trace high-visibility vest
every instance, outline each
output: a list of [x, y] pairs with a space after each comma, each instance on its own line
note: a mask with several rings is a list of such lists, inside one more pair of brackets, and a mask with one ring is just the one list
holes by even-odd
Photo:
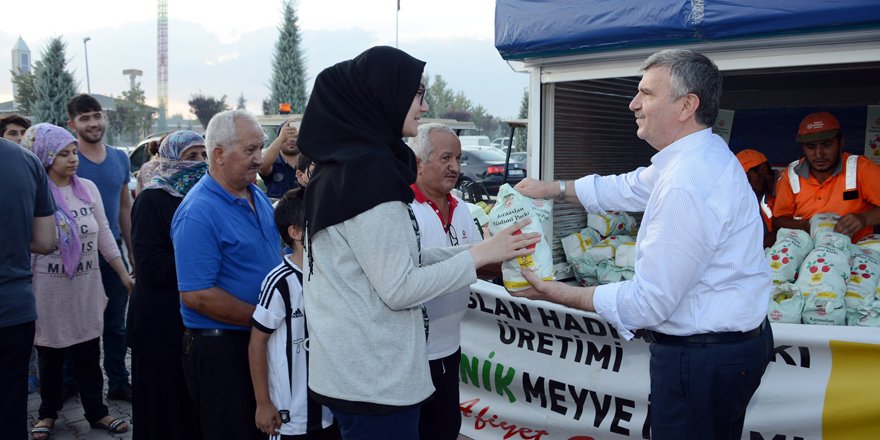
[[[845, 180], [845, 191], [851, 191], [857, 189], [857, 163], [859, 156], [857, 155], [850, 155], [847, 159], [845, 166], [846, 177]], [[800, 162], [800, 160], [792, 161], [787, 168], [787, 172], [790, 184], [793, 194], [798, 194], [800, 191], [799, 175], [795, 172], [795, 168]]]

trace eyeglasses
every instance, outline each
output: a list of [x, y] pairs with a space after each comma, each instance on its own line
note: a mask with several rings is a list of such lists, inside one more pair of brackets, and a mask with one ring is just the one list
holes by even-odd
[[419, 102], [420, 106], [424, 104], [426, 89], [424, 85], [420, 85], [417, 91], [416, 97], [417, 95], [419, 98]]
[[453, 246], [458, 246], [459, 242], [455, 229], [451, 223], [447, 226], [447, 235], [449, 239], [450, 244]]

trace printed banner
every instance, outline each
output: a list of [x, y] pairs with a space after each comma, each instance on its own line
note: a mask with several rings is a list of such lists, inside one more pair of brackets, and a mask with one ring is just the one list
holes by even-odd
[[719, 109], [718, 115], [712, 130], [714, 134], [716, 134], [724, 139], [725, 143], [729, 144], [730, 136], [732, 130], [732, 126], [734, 121], [735, 111], [729, 110]]
[[880, 165], [880, 105], [867, 106], [866, 130], [865, 149], [865, 157], [870, 158]]
[[[461, 395], [462, 433], [474, 439], [612, 440], [649, 438], [649, 344], [639, 339], [626, 341], [596, 314], [577, 311], [552, 304], [511, 297], [502, 287], [480, 281], [472, 286], [468, 309], [462, 324]], [[876, 415], [876, 402], [880, 394], [880, 329], [870, 328], [773, 324], [776, 353], [747, 412], [743, 440], [880, 439], [880, 419]]]

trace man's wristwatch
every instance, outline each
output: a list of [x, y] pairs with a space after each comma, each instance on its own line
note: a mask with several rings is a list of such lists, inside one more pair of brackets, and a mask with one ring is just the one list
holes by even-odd
[[559, 195], [557, 199], [560, 203], [565, 201], [566, 191], [566, 185], [564, 180], [560, 180], [559, 182], [560, 186], [559, 191]]

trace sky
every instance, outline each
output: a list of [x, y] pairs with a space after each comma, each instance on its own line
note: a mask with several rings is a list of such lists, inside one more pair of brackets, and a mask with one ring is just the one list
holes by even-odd
[[[527, 74], [513, 71], [494, 48], [494, 0], [400, 0], [400, 11], [396, 12], [397, 0], [297, 0], [295, 4], [302, 37], [301, 45], [307, 62], [308, 90], [319, 72], [334, 63], [351, 58], [373, 45], [395, 45], [427, 63], [425, 74], [442, 75], [452, 89], [463, 92], [475, 104], [481, 104], [493, 115], [504, 118], [515, 117], [528, 82]], [[150, 105], [156, 105], [157, 84], [156, 19], [158, 2], [154, 0], [92, 0], [88, 2], [65, 2], [54, 0], [15, 1], [1, 8], [5, 19], [0, 29], [0, 51], [10, 55], [0, 56], [0, 102], [12, 100], [11, 69], [11, 50], [20, 35], [29, 47], [33, 61], [38, 60], [49, 39], [59, 35], [67, 45], [68, 70], [72, 72], [81, 92], [86, 92], [89, 84], [93, 93], [118, 96], [129, 87], [129, 76], [121, 74], [124, 69], [140, 69], [145, 73], [138, 79]], [[281, 19], [282, 0], [168, 0], [169, 36], [169, 115], [178, 113], [193, 119], [186, 102], [194, 92], [216, 97], [227, 95], [227, 103], [234, 106], [240, 95], [244, 96], [248, 110], [261, 114], [261, 101], [268, 97], [272, 57]], [[88, 84], [86, 78], [84, 37], [88, 37]], [[42, 15], [33, 11], [52, 11]]]

